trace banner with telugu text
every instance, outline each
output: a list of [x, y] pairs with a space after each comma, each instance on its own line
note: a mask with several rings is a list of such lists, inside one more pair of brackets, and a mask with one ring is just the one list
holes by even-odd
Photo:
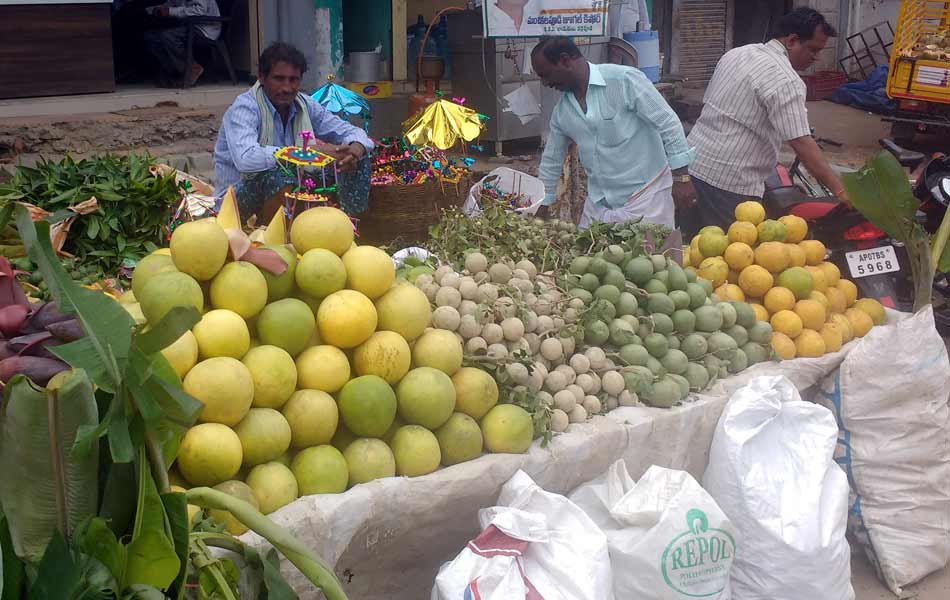
[[511, 37], [568, 36], [593, 37], [606, 36], [607, 0], [484, 0], [483, 11], [485, 36], [490, 38]]

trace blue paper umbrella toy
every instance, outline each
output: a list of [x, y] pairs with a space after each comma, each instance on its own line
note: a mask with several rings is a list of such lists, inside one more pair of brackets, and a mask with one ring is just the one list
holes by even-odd
[[349, 116], [361, 116], [365, 121], [369, 119], [371, 110], [368, 101], [358, 93], [333, 82], [331, 75], [326, 83], [315, 91], [310, 96], [330, 112], [338, 116], [345, 118]]

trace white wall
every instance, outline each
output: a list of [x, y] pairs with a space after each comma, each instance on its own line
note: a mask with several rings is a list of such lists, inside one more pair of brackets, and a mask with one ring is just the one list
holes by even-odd
[[[823, 14], [828, 22], [838, 30], [840, 35], [842, 29], [841, 25], [840, 0], [796, 0], [793, 5], [811, 7]], [[843, 43], [843, 35], [827, 45], [820, 54], [815, 64], [804, 73], [812, 73], [818, 71], [834, 71], [839, 70], [838, 62], [839, 48]]]
[[900, 0], [850, 0], [850, 16], [848, 30], [848, 34], [854, 34], [883, 21], [889, 21], [892, 26], [896, 26], [897, 17], [900, 5]]

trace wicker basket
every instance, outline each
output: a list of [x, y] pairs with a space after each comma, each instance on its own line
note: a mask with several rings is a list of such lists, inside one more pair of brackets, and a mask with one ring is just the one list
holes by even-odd
[[422, 184], [373, 186], [370, 193], [368, 210], [358, 215], [359, 244], [387, 245], [396, 240], [408, 242], [420, 242], [426, 239], [429, 227], [439, 221], [442, 209], [462, 206], [472, 182], [470, 177], [464, 177], [456, 184], [447, 182], [431, 181]]

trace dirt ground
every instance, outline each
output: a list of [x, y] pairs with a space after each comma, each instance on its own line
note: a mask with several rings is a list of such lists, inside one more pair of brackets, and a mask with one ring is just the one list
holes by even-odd
[[[856, 546], [852, 545], [852, 582], [857, 600], [893, 600], [897, 597], [877, 578], [871, 565], [863, 555], [855, 551]], [[947, 600], [950, 596], [950, 567], [945, 567], [941, 571], [932, 574], [916, 584], [908, 586], [903, 590], [908, 597], [920, 600]]]

